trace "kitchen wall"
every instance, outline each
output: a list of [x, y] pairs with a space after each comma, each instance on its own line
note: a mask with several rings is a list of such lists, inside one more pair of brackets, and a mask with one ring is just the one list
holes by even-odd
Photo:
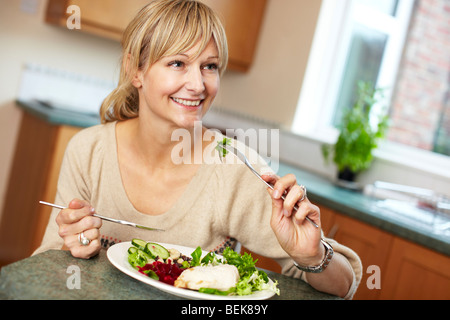
[[15, 107], [14, 103], [19, 87], [21, 71], [24, 64], [30, 62], [109, 80], [115, 79], [118, 72], [117, 68], [120, 51], [120, 47], [118, 43], [82, 33], [48, 25], [43, 22], [46, 4], [46, 0], [28, 1], [1, 0], [0, 5], [0, 122], [0, 208], [3, 207], [9, 172], [21, 118], [21, 111]]
[[223, 79], [220, 93], [216, 100], [218, 106], [242, 112], [273, 121], [290, 128], [296, 108], [318, 17], [321, 4], [320, 0], [268, 0], [266, 12], [253, 65], [249, 72], [245, 74], [229, 72]]
[[[119, 43], [101, 38], [78, 31], [48, 25], [43, 22], [47, 0], [1, 0], [0, 5], [0, 68], [0, 149], [0, 209], [3, 205], [7, 182], [22, 112], [15, 107], [13, 102], [16, 97], [20, 81], [21, 70], [24, 64], [30, 62], [108, 80], [116, 79], [119, 71], [118, 64], [120, 53]], [[266, 11], [255, 58], [252, 68], [245, 74], [229, 71], [224, 76], [221, 83], [221, 91], [216, 99], [216, 105], [222, 108], [247, 113], [289, 126], [295, 111], [321, 1], [299, 0], [268, 0]]]

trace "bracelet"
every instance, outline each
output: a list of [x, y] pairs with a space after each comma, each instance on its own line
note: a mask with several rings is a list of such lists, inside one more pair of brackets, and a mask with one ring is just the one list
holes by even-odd
[[304, 267], [306, 266], [302, 266], [298, 265], [294, 260], [294, 265], [300, 270], [311, 273], [319, 273], [326, 269], [326, 268], [330, 262], [334, 253], [334, 251], [331, 245], [322, 239], [321, 238], [321, 242], [324, 246], [326, 251], [325, 256], [321, 263], [319, 265], [310, 267], [310, 266]]

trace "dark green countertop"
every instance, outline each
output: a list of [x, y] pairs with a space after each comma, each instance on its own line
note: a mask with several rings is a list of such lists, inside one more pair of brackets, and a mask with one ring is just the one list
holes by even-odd
[[[55, 250], [45, 252], [22, 260], [3, 267], [0, 271], [0, 299], [35, 300], [39, 299], [52, 300], [176, 300], [183, 299], [160, 290], [128, 276], [114, 267], [107, 258], [105, 250], [101, 250], [100, 255], [88, 260], [73, 258], [69, 251]], [[268, 277], [277, 282], [280, 289], [280, 296], [274, 295], [270, 300], [339, 300], [340, 298], [317, 291], [302, 280], [296, 279], [272, 272], [267, 271]], [[68, 268], [74, 266], [78, 267], [80, 289], [74, 288], [71, 276], [75, 273]]]
[[86, 114], [60, 109], [54, 108], [50, 106], [40, 103], [36, 101], [26, 101], [16, 100], [16, 104], [21, 108], [30, 113], [52, 124], [57, 125], [65, 125], [86, 128], [100, 123], [100, 118], [98, 115], [90, 114]]
[[[308, 196], [311, 201], [317, 204], [326, 206], [350, 217], [354, 218], [378, 228], [444, 254], [450, 257], [450, 236], [448, 234], [440, 234], [434, 231], [432, 227], [410, 218], [406, 219], [400, 215], [388, 210], [383, 209], [378, 205], [379, 201], [363, 194], [360, 192], [354, 191], [339, 187], [327, 179], [292, 165], [281, 163], [277, 174], [282, 175], [290, 173], [295, 174], [300, 182], [306, 186], [308, 190]], [[89, 115], [57, 109], [46, 106], [34, 101], [17, 101], [18, 106], [30, 113], [45, 120], [54, 125], [66, 125], [82, 127], [88, 127], [100, 123], [99, 117], [94, 115]]]

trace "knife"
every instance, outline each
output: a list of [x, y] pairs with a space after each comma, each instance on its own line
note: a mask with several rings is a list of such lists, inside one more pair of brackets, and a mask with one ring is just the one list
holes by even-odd
[[[154, 231], [164, 231], [166, 230], [143, 226], [135, 223], [123, 220], [120, 220], [103, 216], [95, 213], [92, 215], [101, 219], [107, 221], [120, 224], [129, 226], [142, 229]], [[67, 207], [62, 206], [55, 204], [43, 201], [39, 201], [39, 203], [45, 205], [60, 209], [66, 209]]]

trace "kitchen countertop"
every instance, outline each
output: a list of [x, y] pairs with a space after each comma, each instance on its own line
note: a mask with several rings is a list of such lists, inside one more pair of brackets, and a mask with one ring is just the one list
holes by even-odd
[[329, 180], [291, 165], [284, 164], [280, 164], [278, 175], [282, 176], [288, 173], [294, 174], [299, 182], [307, 187], [309, 199], [320, 207], [321, 204], [340, 213], [390, 233], [444, 254], [450, 257], [450, 238], [449, 234], [435, 232], [431, 226], [415, 221], [410, 217], [406, 217], [388, 210], [384, 209], [379, 206], [380, 201], [369, 196], [365, 195], [361, 192], [343, 188], [338, 186]]
[[[69, 251], [55, 250], [50, 250], [45, 252], [19, 261], [3, 267], [0, 271], [0, 299], [34, 300], [38, 299], [53, 300], [77, 300], [81, 299], [88, 300], [166, 300], [183, 299], [160, 290], [137, 280], [121, 272], [112, 265], [107, 258], [105, 250], [101, 250], [99, 255], [89, 260], [73, 258]], [[280, 289], [280, 296], [274, 295], [270, 300], [340, 300], [338, 297], [317, 291], [302, 280], [292, 278], [267, 270], [268, 277], [277, 282]], [[70, 289], [67, 284], [73, 272], [68, 268], [72, 266], [78, 267], [80, 272], [79, 289], [74, 288]]]
[[67, 110], [55, 108], [48, 105], [43, 104], [37, 101], [26, 101], [16, 100], [16, 104], [21, 108], [26, 111], [52, 124], [57, 125], [65, 125], [79, 127], [84, 128], [99, 124], [100, 124], [100, 119], [99, 115], [91, 114], [87, 114], [79, 113]]
[[[311, 201], [319, 205], [323, 205], [329, 208], [383, 230], [429, 248], [436, 251], [444, 254], [450, 257], [450, 238], [449, 234], [435, 232], [431, 226], [394, 213], [390, 210], [383, 209], [378, 205], [379, 201], [360, 192], [347, 189], [338, 186], [326, 178], [317, 175], [292, 165], [280, 163], [278, 174], [283, 175], [290, 173], [295, 174], [300, 183], [306, 186], [308, 191], [308, 196]], [[27, 111], [55, 125], [65, 125], [83, 127], [88, 127], [93, 125], [100, 124], [99, 116], [82, 114], [53, 108], [34, 101], [17, 101], [18, 106]]]

